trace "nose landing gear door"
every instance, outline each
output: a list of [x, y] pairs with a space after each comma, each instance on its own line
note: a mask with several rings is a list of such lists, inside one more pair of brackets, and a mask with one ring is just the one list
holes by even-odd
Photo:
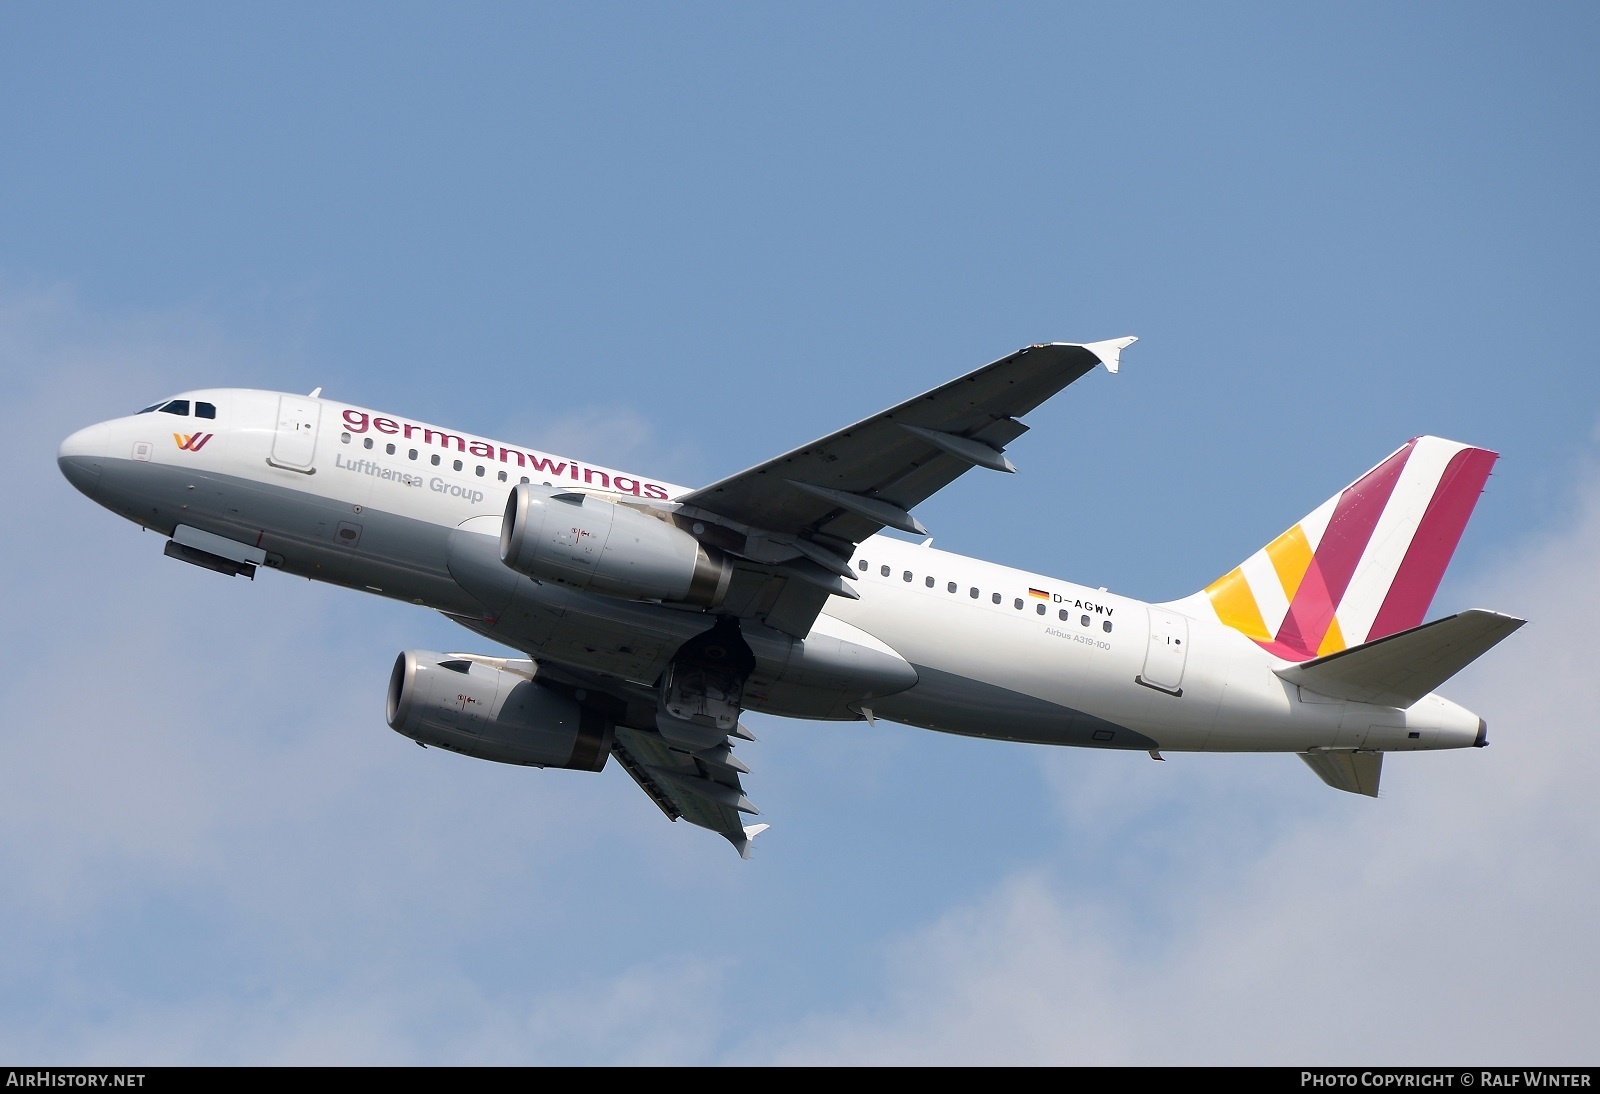
[[279, 400], [278, 415], [272, 450], [267, 462], [273, 466], [306, 474], [314, 474], [313, 461], [321, 408], [320, 401], [302, 396], [282, 395]]

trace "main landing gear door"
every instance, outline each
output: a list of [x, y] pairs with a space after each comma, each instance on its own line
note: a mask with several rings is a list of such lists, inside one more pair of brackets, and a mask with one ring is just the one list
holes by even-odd
[[282, 395], [279, 400], [277, 423], [269, 465], [308, 474], [314, 473], [313, 461], [321, 408], [320, 401], [302, 396]]

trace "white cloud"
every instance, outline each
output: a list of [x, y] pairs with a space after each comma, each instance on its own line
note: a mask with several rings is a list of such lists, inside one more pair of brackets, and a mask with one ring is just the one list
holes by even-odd
[[[1180, 808], [1191, 823], [1149, 822], [1158, 784], [1180, 795], [1173, 772], [1112, 755], [1054, 759], [1047, 768], [1063, 802], [1063, 858], [1127, 858], [1123, 869], [1080, 879], [1069, 865], [1040, 865], [1010, 878], [981, 900], [949, 911], [890, 946], [879, 999], [828, 1010], [747, 1045], [738, 1058], [787, 1063], [1586, 1063], [1593, 1055], [1594, 984], [1600, 983], [1600, 952], [1591, 921], [1600, 901], [1600, 801], [1590, 787], [1600, 760], [1593, 711], [1600, 707], [1600, 682], [1588, 664], [1594, 618], [1600, 617], [1600, 480], [1581, 490], [1572, 526], [1531, 543], [1479, 589], [1481, 602], [1529, 615], [1534, 622], [1461, 676], [1448, 691], [1489, 718], [1493, 745], [1486, 751], [1391, 757], [1384, 798], [1376, 802], [1331, 794], [1290, 758], [1197, 758], [1179, 775], [1202, 780]], [[1255, 837], [1237, 826], [1251, 815], [1274, 826]], [[1284, 795], [1267, 762], [1280, 765], [1293, 795]], [[1264, 805], [1239, 806], [1271, 785]], [[1325, 797], [1294, 808], [1297, 795]]]
[[[97, 319], [63, 292], [0, 295], [0, 341], [20, 382], [0, 449], [13, 519], [0, 528], [7, 626], [0, 636], [8, 671], [0, 677], [5, 762], [0, 765], [0, 924], [0, 998], [0, 1055], [26, 1060], [187, 1062], [426, 1061], [476, 1044], [469, 1034], [496, 1008], [457, 967], [463, 939], [502, 937], [509, 907], [536, 925], [560, 906], [561, 893], [539, 891], [539, 878], [561, 878], [624, 827], [604, 814], [608, 800], [638, 795], [621, 775], [516, 770], [417, 748], [383, 725], [382, 697], [394, 652], [407, 646], [460, 644], [467, 634], [425, 613], [266, 572], [256, 582], [224, 578], [162, 558], [161, 540], [99, 509], [74, 491], [55, 468], [55, 446], [69, 431], [195, 383], [179, 378], [210, 360], [219, 375], [238, 370], [240, 354], [180, 318]], [[440, 1014], [450, 1001], [470, 1001], [460, 1014]]]
[[[1475, 602], [1528, 614], [1534, 621], [1446, 689], [1490, 720], [1491, 749], [1392, 758], [1379, 802], [1332, 793], [1291, 757], [1169, 757], [1040, 750], [1042, 772], [1058, 799], [1054, 845], [975, 898], [965, 878], [914, 922], [886, 922], [865, 873], [814, 873], [769, 845], [743, 865], [715, 838], [663, 821], [620, 773], [526, 772], [418, 750], [381, 724], [382, 685], [396, 649], [472, 641], [425, 613], [275, 575], [229, 580], [161, 558], [159, 541], [81, 499], [54, 469], [54, 446], [69, 430], [192, 384], [204, 365], [236, 374], [247, 354], [183, 317], [95, 318], [62, 293], [0, 295], [0, 347], [21, 381], [1, 450], [12, 504], [31, 518], [0, 527], [6, 605], [0, 779], [0, 998], [0, 1056], [67, 1063], [982, 1062], [1584, 1062], [1600, 965], [1587, 917], [1600, 902], [1600, 809], [1587, 785], [1598, 757], [1587, 638], [1600, 605], [1600, 485], [1589, 483], [1571, 527], [1543, 537], [1485, 581]], [[849, 811], [854, 790], [887, 797], [913, 736], [849, 734], [833, 726], [788, 747], [842, 773], [831, 783], [794, 790], [779, 770], [758, 769], [754, 788]], [[797, 985], [749, 977], [747, 961], [770, 953], [797, 953]], [[807, 925], [782, 904], [798, 895], [862, 912]], [[574, 417], [579, 433], [654, 444], [622, 414], [616, 427]], [[847, 918], [875, 924], [845, 943], [826, 934]], [[876, 976], [839, 963], [880, 961]]]

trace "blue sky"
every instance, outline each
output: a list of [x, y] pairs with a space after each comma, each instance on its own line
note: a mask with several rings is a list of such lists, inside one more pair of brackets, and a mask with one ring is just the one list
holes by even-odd
[[[7, 615], [0, 807], [0, 1059], [33, 1063], [1592, 1062], [1600, 822], [1587, 635], [1600, 602], [1597, 389], [1586, 323], [1597, 295], [1596, 15], [1588, 5], [839, 6], [155, 5], [86, 9], [22, 3], [0, 9], [0, 354], [16, 415], [4, 441], [14, 518], [0, 533]], [[1412, 435], [1438, 432], [1504, 454], [1434, 608], [1495, 607], [1534, 622], [1447, 689], [1490, 719], [1493, 748], [1391, 762], [1379, 802], [1331, 793], [1292, 757], [1112, 756], [971, 741], [911, 730], [753, 720], [749, 790], [773, 827], [744, 864], [718, 838], [665, 821], [622, 773], [527, 772], [414, 749], [381, 721], [385, 673], [398, 649], [473, 646], [439, 617], [274, 575], [234, 582], [161, 558], [159, 541], [85, 502], [55, 472], [54, 446], [68, 431], [193, 386], [306, 390], [695, 485], [760, 461], [1034, 341], [1107, 338], [1139, 334], [1117, 377], [1096, 373], [1030, 416], [1013, 478], [972, 473], [918, 510], [940, 546], [1149, 599], [1181, 597], [1225, 571]]]

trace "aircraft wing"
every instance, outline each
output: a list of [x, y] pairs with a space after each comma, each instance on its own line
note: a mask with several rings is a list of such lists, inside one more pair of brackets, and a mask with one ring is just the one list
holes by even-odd
[[674, 748], [656, 730], [616, 726], [613, 755], [650, 798], [672, 820], [682, 819], [719, 833], [732, 842], [743, 858], [749, 858], [751, 841], [768, 825], [744, 825], [744, 816], [758, 813], [744, 793], [738, 776], [749, 769], [732, 756], [731, 744], [693, 753]]
[[849, 427], [684, 496], [681, 501], [756, 528], [852, 546], [887, 526], [919, 534], [924, 530], [907, 511], [975, 465], [1006, 471], [1015, 470], [1002, 454], [1004, 446], [1028, 429], [1014, 418], [1028, 412], [1102, 362], [1114, 370], [1121, 349], [1134, 341], [1132, 337], [1085, 345], [1059, 343], [1030, 346]]
[[615, 705], [606, 712], [615, 722], [612, 756], [671, 821], [684, 820], [722, 835], [747, 859], [755, 836], [768, 828], [767, 824], [746, 825], [746, 818], [759, 812], [745, 795], [740, 776], [750, 769], [733, 755], [734, 738], [753, 742], [754, 737], [741, 724], [729, 735], [715, 735], [695, 749], [664, 737], [655, 724], [656, 701], [652, 689], [612, 679], [564, 663], [540, 662], [540, 673], [544, 679], [612, 697]]
[[734, 550], [757, 563], [787, 564], [786, 586], [753, 590], [733, 613], [758, 618], [788, 633], [804, 635], [829, 595], [853, 595], [838, 578], [852, 576], [847, 565], [856, 545], [886, 526], [920, 535], [927, 531], [909, 511], [974, 465], [1005, 472], [1016, 470], [1003, 454], [1004, 447], [1028, 429], [1016, 417], [1030, 411], [1102, 362], [1115, 373], [1121, 350], [1136, 340], [1129, 337], [1089, 344], [1054, 343], [1030, 346], [837, 432], [679, 498], [684, 509], [731, 521], [749, 531], [745, 546]]

